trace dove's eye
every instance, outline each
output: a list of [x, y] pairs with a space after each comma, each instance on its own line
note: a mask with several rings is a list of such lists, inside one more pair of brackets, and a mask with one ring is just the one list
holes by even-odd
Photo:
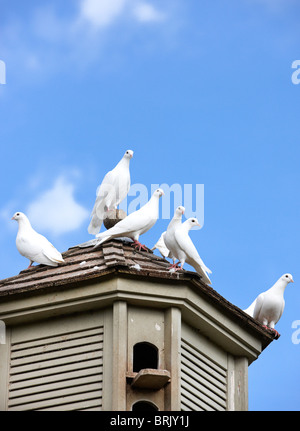
[[286, 275], [286, 278], [288, 278], [288, 275]]

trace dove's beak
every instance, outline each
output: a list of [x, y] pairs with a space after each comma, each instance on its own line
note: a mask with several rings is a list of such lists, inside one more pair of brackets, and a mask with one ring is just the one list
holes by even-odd
[[11, 220], [15, 220], [15, 219], [14, 215], [11, 219]]
[[291, 278], [291, 282], [294, 282], [293, 278], [292, 280]]
[[198, 222], [196, 225], [200, 227], [201, 227], [201, 226]]

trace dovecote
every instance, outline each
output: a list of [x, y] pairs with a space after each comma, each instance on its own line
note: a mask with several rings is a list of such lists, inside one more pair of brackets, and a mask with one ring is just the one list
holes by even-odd
[[173, 274], [168, 271], [169, 263], [151, 252], [135, 251], [127, 241], [114, 239], [105, 243], [98, 249], [73, 247], [63, 254], [65, 265], [54, 268], [41, 265], [22, 271], [19, 275], [0, 281], [0, 318], [6, 327], [5, 344], [0, 344], [0, 410], [158, 410], [162, 411], [195, 410], [248, 410], [248, 367], [273, 340], [273, 334], [201, 281], [200, 276], [192, 271], [181, 271]]

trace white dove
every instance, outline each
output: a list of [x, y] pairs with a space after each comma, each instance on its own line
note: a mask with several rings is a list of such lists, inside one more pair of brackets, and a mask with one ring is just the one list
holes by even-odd
[[281, 317], [285, 306], [284, 293], [286, 287], [290, 282], [294, 282], [292, 275], [287, 273], [280, 277], [272, 287], [266, 291], [260, 294], [250, 306], [244, 311], [252, 317], [257, 320], [265, 327], [271, 329], [275, 333], [277, 337], [279, 336], [278, 332], [274, 329], [275, 325]]
[[64, 263], [61, 253], [42, 235], [36, 232], [32, 227], [29, 220], [25, 214], [21, 212], [16, 212], [12, 218], [18, 222], [18, 231], [16, 239], [16, 245], [18, 250], [21, 255], [29, 259], [30, 261], [28, 268], [30, 268], [34, 262], [51, 266], [58, 266], [59, 263]]
[[171, 265], [170, 269], [174, 269], [177, 268], [178, 270], [178, 264], [179, 263], [175, 264], [176, 256], [176, 249], [177, 245], [174, 234], [176, 229], [176, 228], [180, 226], [182, 222], [182, 216], [185, 212], [185, 208], [182, 206], [178, 206], [176, 210], [175, 211], [174, 215], [167, 228], [167, 230], [164, 236], [164, 241], [166, 246], [169, 251], [169, 253], [168, 257], [169, 257], [173, 260], [173, 264]]
[[138, 241], [140, 235], [148, 231], [157, 221], [159, 214], [159, 199], [164, 193], [162, 189], [157, 189], [153, 194], [149, 201], [142, 207], [138, 210], [130, 214], [122, 220], [117, 223], [111, 228], [104, 232], [97, 234], [97, 238], [100, 238], [100, 242], [97, 243], [95, 247], [99, 246], [102, 243], [112, 238], [123, 237], [130, 237], [133, 241], [133, 246], [137, 248], [147, 250], [147, 248]]
[[164, 239], [164, 234], [165, 236], [166, 231], [162, 233], [159, 239], [156, 243], [151, 249], [153, 251], [156, 249], [158, 249], [162, 256], [165, 257], [170, 257], [170, 250], [166, 247]]
[[88, 232], [95, 235], [99, 232], [102, 224], [105, 213], [109, 210], [117, 208], [120, 203], [127, 195], [130, 188], [130, 178], [129, 163], [133, 155], [133, 150], [127, 150], [122, 158], [114, 168], [106, 174], [97, 190], [97, 196], [91, 216], [91, 221], [88, 227]]
[[174, 247], [172, 244], [172, 253], [181, 263], [181, 268], [175, 267], [175, 271], [183, 268], [185, 262], [194, 267], [194, 268], [204, 281], [204, 282], [211, 285], [211, 282], [207, 274], [207, 273], [211, 274], [211, 270], [206, 266], [198, 254], [197, 250], [188, 234], [189, 230], [196, 226], [201, 226], [196, 218], [189, 218], [183, 223], [176, 227], [174, 233]]

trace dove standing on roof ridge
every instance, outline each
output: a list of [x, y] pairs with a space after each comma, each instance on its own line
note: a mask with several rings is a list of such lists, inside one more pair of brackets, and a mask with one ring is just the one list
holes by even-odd
[[169, 253], [168, 257], [169, 257], [173, 260], [173, 264], [171, 265], [170, 269], [174, 268], [178, 268], [178, 264], [179, 263], [175, 264], [176, 256], [175, 251], [176, 253], [176, 241], [174, 235], [176, 228], [180, 226], [182, 223], [182, 216], [185, 212], [185, 208], [182, 206], [178, 206], [175, 211], [174, 215], [170, 222], [168, 226], [165, 234], [163, 238], [164, 242], [166, 246], [169, 251]]
[[95, 235], [99, 232], [106, 212], [109, 210], [115, 209], [127, 195], [130, 188], [130, 172], [129, 167], [130, 161], [133, 156], [133, 150], [127, 150], [122, 158], [116, 166], [104, 176], [103, 180], [100, 186], [98, 187], [96, 200], [91, 215], [91, 220], [88, 228], [88, 232]]
[[16, 239], [16, 245], [18, 250], [21, 255], [29, 259], [30, 261], [28, 268], [30, 268], [34, 262], [51, 266], [58, 266], [59, 263], [64, 263], [61, 253], [42, 235], [36, 232], [32, 227], [29, 220], [25, 214], [21, 212], [16, 212], [12, 218], [18, 222], [18, 231]]
[[258, 295], [258, 296], [246, 310], [243, 310], [252, 317], [257, 320], [265, 327], [270, 329], [275, 332], [277, 339], [279, 335], [274, 328], [276, 324], [281, 317], [285, 306], [284, 293], [287, 286], [290, 282], [294, 282], [292, 275], [288, 273], [281, 276], [271, 288], [264, 292]]
[[149, 201], [142, 207], [138, 210], [130, 214], [122, 220], [117, 223], [111, 228], [101, 233], [97, 234], [97, 238], [101, 240], [94, 246], [97, 247], [104, 242], [110, 239], [120, 237], [130, 237], [133, 241], [132, 245], [140, 250], [142, 249], [147, 251], [147, 248], [139, 242], [139, 236], [143, 234], [153, 227], [157, 220], [159, 215], [159, 199], [164, 193], [162, 189], [157, 189], [153, 194]]
[[201, 226], [196, 218], [188, 218], [185, 222], [181, 224], [176, 228], [174, 232], [174, 236], [175, 240], [174, 245], [172, 252], [176, 258], [180, 261], [181, 267], [173, 268], [173, 270], [183, 269], [183, 267], [185, 262], [190, 265], [193, 266], [196, 271], [201, 277], [206, 284], [211, 284], [211, 282], [207, 274], [207, 273], [212, 274], [211, 270], [206, 266], [200, 257], [196, 248], [191, 239], [189, 235], [189, 231], [195, 226]]

